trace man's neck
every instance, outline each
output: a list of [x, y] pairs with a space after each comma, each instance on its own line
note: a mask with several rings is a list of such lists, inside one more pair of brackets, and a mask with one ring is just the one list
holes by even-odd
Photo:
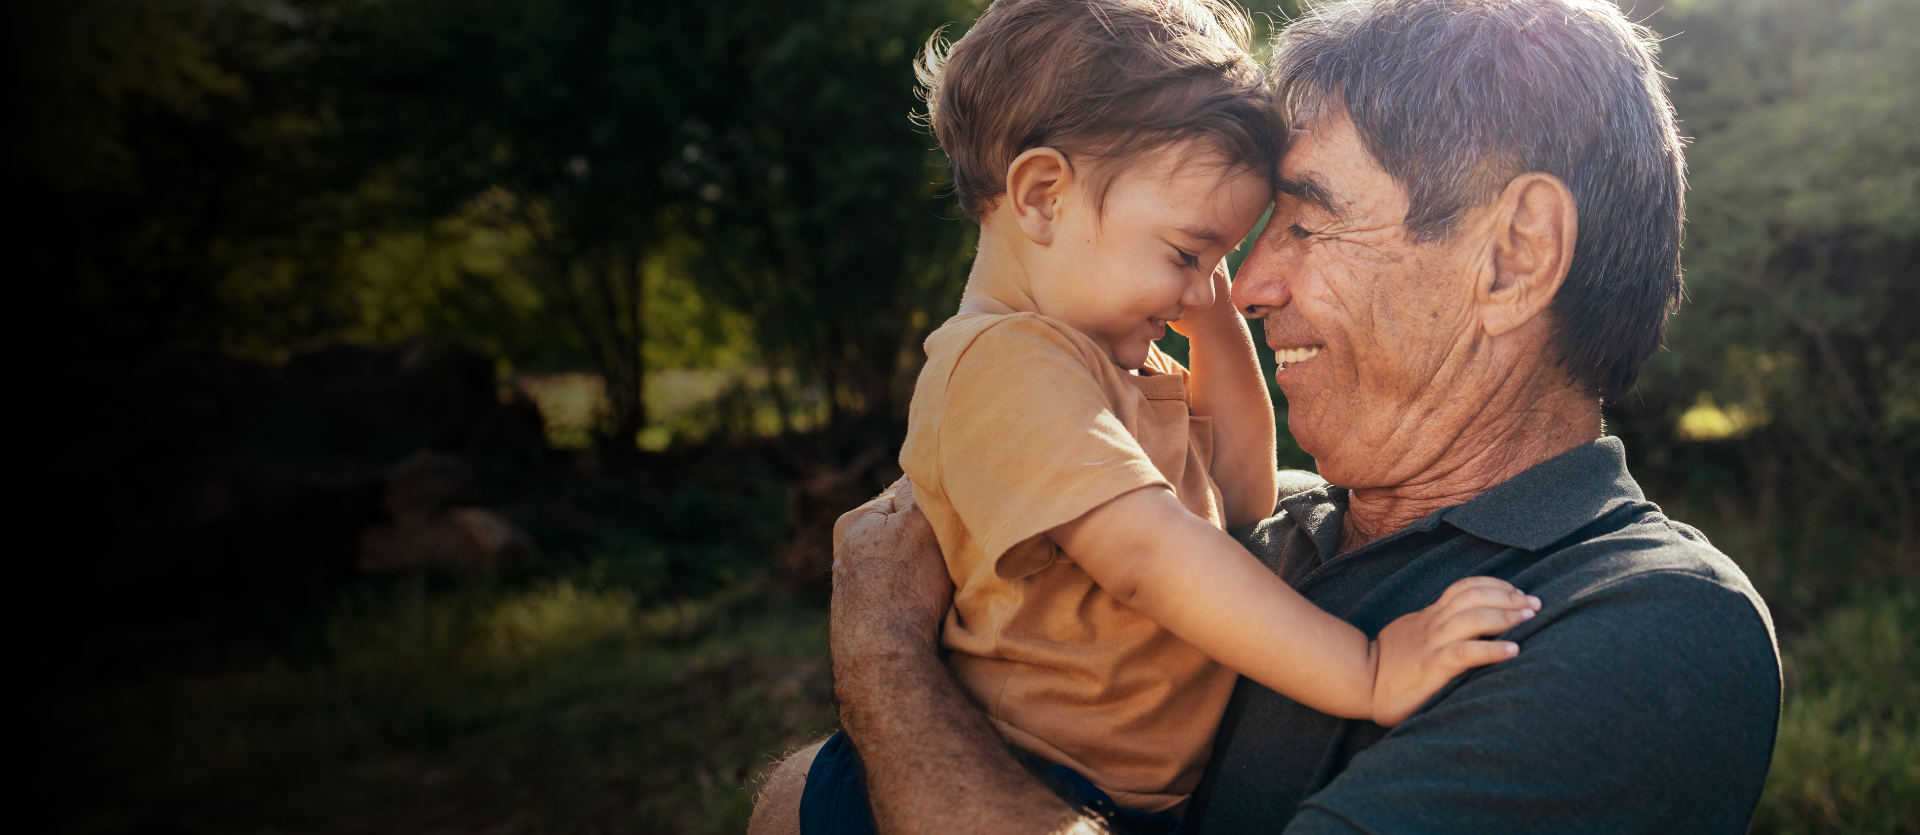
[[1600, 402], [1570, 386], [1554, 384], [1535, 397], [1511, 399], [1507, 403], [1532, 403], [1519, 409], [1491, 406], [1476, 413], [1462, 432], [1433, 434], [1429, 437], [1451, 437], [1445, 448], [1419, 476], [1391, 487], [1350, 488], [1338, 551], [1344, 553], [1398, 531], [1439, 509], [1462, 504], [1533, 467], [1602, 436]]

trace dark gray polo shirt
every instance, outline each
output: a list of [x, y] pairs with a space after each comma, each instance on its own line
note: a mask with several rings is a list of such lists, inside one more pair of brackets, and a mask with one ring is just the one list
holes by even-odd
[[1780, 704], [1780, 674], [1770, 615], [1742, 572], [1694, 529], [1666, 518], [1629, 477], [1620, 440], [1605, 437], [1546, 462], [1461, 505], [1439, 510], [1398, 533], [1335, 557], [1347, 492], [1324, 486], [1284, 498], [1279, 515], [1238, 534], [1250, 550], [1314, 603], [1374, 636], [1393, 619], [1429, 605], [1454, 581], [1472, 575], [1500, 576], [1543, 601], [1541, 614], [1504, 635], [1522, 645], [1517, 658], [1462, 675], [1394, 730], [1317, 713], [1244, 678], [1236, 685], [1210, 765], [1188, 815], [1190, 830], [1216, 835], [1263, 832], [1310, 833], [1743, 833], [1758, 799], [1771, 755]]

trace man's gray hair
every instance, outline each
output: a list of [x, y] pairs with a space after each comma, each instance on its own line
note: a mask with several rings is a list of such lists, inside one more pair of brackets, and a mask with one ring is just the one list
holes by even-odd
[[1313, 5], [1275, 40], [1274, 74], [1281, 109], [1293, 125], [1343, 110], [1378, 163], [1405, 189], [1409, 202], [1406, 231], [1416, 243], [1447, 238], [1465, 210], [1486, 204], [1520, 173], [1544, 172], [1562, 179], [1575, 197], [1580, 230], [1570, 271], [1551, 308], [1556, 344], [1571, 377], [1607, 402], [1631, 390], [1642, 366], [1662, 344], [1667, 316], [1682, 296], [1679, 266], [1685, 181], [1681, 143], [1654, 57], [1656, 39], [1605, 0], [1352, 0]]

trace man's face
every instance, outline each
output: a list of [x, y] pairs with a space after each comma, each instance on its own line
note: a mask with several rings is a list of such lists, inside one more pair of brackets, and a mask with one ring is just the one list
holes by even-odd
[[1484, 264], [1484, 237], [1464, 234], [1430, 244], [1412, 244], [1402, 226], [1408, 205], [1405, 193], [1373, 159], [1344, 115], [1323, 117], [1297, 133], [1281, 165], [1281, 189], [1272, 216], [1242, 268], [1233, 288], [1234, 303], [1244, 312], [1264, 316], [1266, 339], [1283, 365], [1275, 376], [1289, 403], [1289, 428], [1302, 449], [1315, 457], [1321, 475], [1337, 485], [1356, 488], [1400, 485], [1430, 462], [1410, 448], [1412, 438], [1435, 412], [1459, 410], [1448, 396], [1461, 365], [1477, 344], [1473, 288]]

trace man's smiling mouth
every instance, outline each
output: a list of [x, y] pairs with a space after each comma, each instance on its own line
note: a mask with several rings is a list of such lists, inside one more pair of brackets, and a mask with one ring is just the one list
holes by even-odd
[[1295, 348], [1275, 349], [1275, 356], [1278, 366], [1278, 370], [1284, 370], [1288, 365], [1302, 363], [1315, 357], [1321, 350], [1321, 346], [1308, 346]]

